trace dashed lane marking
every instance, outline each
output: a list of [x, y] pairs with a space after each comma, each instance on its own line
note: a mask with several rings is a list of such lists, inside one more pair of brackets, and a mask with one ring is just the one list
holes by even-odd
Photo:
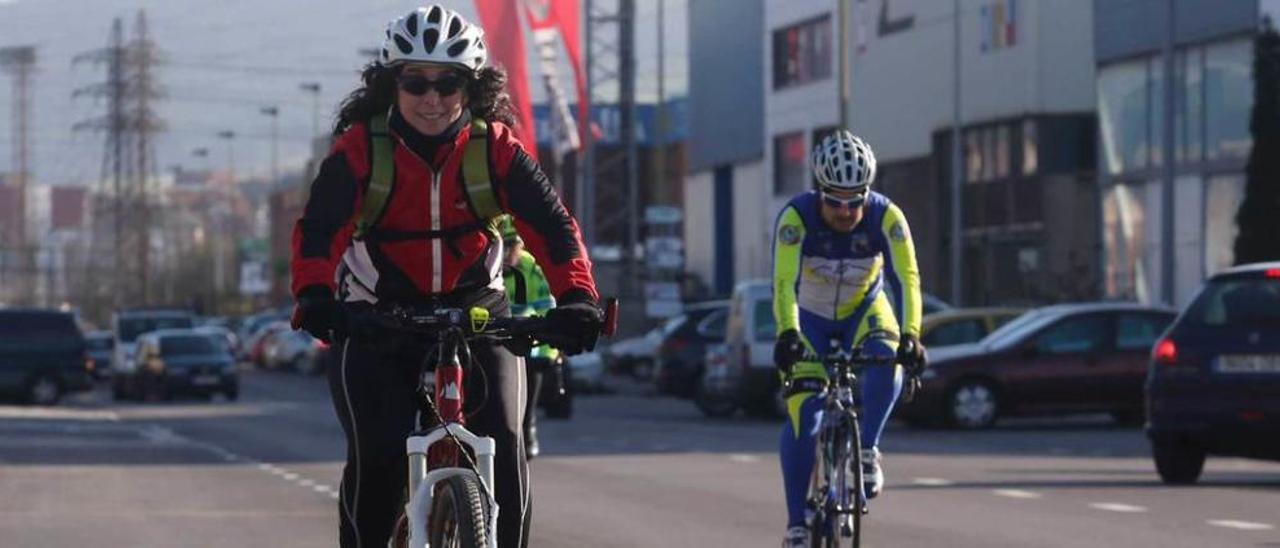
[[1256, 531], [1269, 530], [1275, 529], [1272, 525], [1264, 523], [1222, 519], [1208, 520], [1209, 524], [1220, 527], [1242, 530]]
[[1012, 489], [998, 489], [991, 492], [996, 495], [1010, 498], [1021, 499], [1038, 499], [1044, 497], [1041, 494], [1029, 491]]
[[1092, 503], [1088, 506], [1092, 508], [1107, 511], [1126, 513], [1143, 513], [1147, 512], [1147, 508], [1140, 506], [1122, 503], [1106, 502], [1100, 503]]
[[922, 477], [924, 478], [913, 478], [911, 482], [915, 485], [935, 487], [941, 487], [954, 485], [953, 481], [941, 478]]

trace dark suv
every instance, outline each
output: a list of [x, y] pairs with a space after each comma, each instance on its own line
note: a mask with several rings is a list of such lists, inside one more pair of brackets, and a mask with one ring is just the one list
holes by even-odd
[[1147, 433], [1151, 441], [1156, 468], [1165, 484], [1192, 484], [1199, 478], [1207, 454], [1280, 460], [1280, 261], [1235, 267], [1210, 278], [1153, 349], [1146, 386]]
[[50, 310], [24, 309], [2, 309], [0, 313], [0, 393], [12, 397], [17, 396], [35, 405], [53, 405], [64, 393], [92, 389], [92, 381], [87, 367], [86, 342], [72, 314]]

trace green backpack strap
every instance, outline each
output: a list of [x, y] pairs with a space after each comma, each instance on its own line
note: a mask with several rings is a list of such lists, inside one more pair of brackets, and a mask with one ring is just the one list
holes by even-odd
[[388, 114], [371, 118], [367, 124], [370, 140], [370, 173], [369, 184], [355, 222], [354, 239], [363, 239], [382, 216], [395, 182], [394, 145], [388, 130]]
[[471, 121], [471, 133], [463, 153], [462, 171], [464, 188], [471, 205], [479, 220], [488, 224], [491, 231], [496, 233], [498, 217], [502, 214], [491, 180], [489, 167], [488, 124], [484, 119], [477, 117]]

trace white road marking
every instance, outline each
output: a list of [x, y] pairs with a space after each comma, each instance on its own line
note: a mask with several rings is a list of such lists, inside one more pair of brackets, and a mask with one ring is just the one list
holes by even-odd
[[305, 488], [309, 488], [315, 485], [315, 482], [310, 479], [302, 478], [297, 481], [297, 484]]
[[926, 477], [922, 478], [913, 478], [912, 483], [916, 485], [936, 487], [949, 486], [954, 485], [953, 481], [941, 478], [933, 478]]
[[287, 472], [281, 476], [287, 481], [293, 481], [298, 479], [299, 475], [295, 473]]
[[1121, 503], [1105, 502], [1103, 503], [1092, 503], [1088, 506], [1095, 509], [1124, 513], [1143, 513], [1147, 511], [1145, 507]]
[[47, 407], [5, 406], [0, 406], [0, 418], [7, 419], [46, 419], [69, 420], [119, 421], [119, 414], [113, 411]]
[[1216, 526], [1235, 529], [1257, 531], [1275, 529], [1272, 525], [1264, 523], [1222, 519], [1208, 520], [1207, 523]]
[[993, 494], [1000, 496], [1019, 499], [1034, 499], [1043, 498], [1041, 494], [1029, 491], [1012, 489], [999, 489], [993, 490]]
[[741, 463], [752, 463], [759, 462], [760, 458], [756, 456], [752, 455], [742, 454], [733, 454], [729, 456], [729, 460], [734, 462]]

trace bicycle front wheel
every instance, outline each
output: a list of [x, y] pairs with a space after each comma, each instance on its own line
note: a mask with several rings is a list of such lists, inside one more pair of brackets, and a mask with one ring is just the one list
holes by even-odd
[[863, 480], [860, 456], [860, 432], [856, 416], [850, 412], [832, 419], [825, 427], [817, 445], [817, 457], [814, 481], [811, 487], [811, 499], [814, 503], [814, 521], [811, 529], [812, 547], [817, 548], [833, 548], [860, 547], [862, 516], [866, 508], [862, 485]]
[[428, 536], [432, 547], [449, 548], [480, 548], [487, 547], [488, 532], [488, 501], [483, 497], [478, 479], [471, 475], [451, 476], [437, 485], [429, 516]]

